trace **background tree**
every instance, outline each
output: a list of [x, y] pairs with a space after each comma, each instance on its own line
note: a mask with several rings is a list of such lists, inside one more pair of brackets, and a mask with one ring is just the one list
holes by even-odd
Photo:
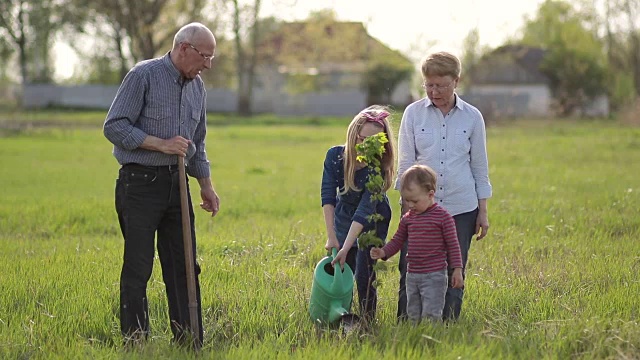
[[601, 22], [601, 27], [604, 31], [605, 49], [610, 66], [609, 77], [609, 89], [613, 110], [619, 110], [635, 100], [640, 93], [640, 0], [601, 0], [594, 3], [587, 2], [587, 6], [591, 6], [594, 12], [604, 8], [604, 13], [600, 16]]
[[251, 100], [253, 96], [253, 91], [255, 79], [255, 71], [257, 60], [257, 49], [260, 30], [260, 25], [259, 16], [261, 5], [261, 0], [254, 0], [252, 5], [241, 6], [238, 0], [231, 0], [233, 12], [233, 28], [236, 59], [237, 82], [238, 96], [237, 110], [240, 115], [251, 115]]
[[185, 19], [184, 23], [197, 19], [204, 24], [207, 25], [214, 34], [217, 43], [215, 57], [213, 60], [213, 70], [200, 73], [208, 87], [219, 88], [232, 88], [235, 84], [236, 71], [235, 60], [235, 47], [234, 43], [229, 35], [228, 27], [232, 22], [228, 5], [225, 1], [221, 1], [205, 0], [199, 13], [196, 11], [193, 16], [196, 16], [189, 20]]
[[636, 90], [636, 94], [640, 94], [640, 1], [636, 0], [625, 0], [618, 4], [618, 7], [623, 10], [619, 13], [626, 14], [626, 20], [629, 43], [629, 61], [634, 80], [634, 85]]
[[8, 69], [10, 65], [10, 60], [13, 53], [12, 44], [4, 37], [0, 37], [0, 84], [6, 83], [10, 81], [8, 74]]
[[[238, 114], [245, 115], [252, 115], [252, 105], [253, 93], [256, 86], [256, 70], [258, 66], [270, 54], [260, 51], [264, 49], [263, 43], [278, 27], [280, 22], [273, 17], [259, 17], [263, 2], [259, 0], [252, 0], [243, 4], [238, 0], [227, 0], [232, 19], [231, 30], [233, 36], [235, 71], [235, 81], [238, 97], [237, 108]], [[272, 5], [276, 7], [285, 6], [295, 6], [296, 0], [272, 1]]]
[[392, 96], [393, 92], [398, 85], [404, 81], [411, 79], [414, 71], [412, 64], [404, 59], [399, 53], [397, 56], [377, 57], [371, 57], [365, 75], [365, 80], [364, 84], [368, 95], [367, 103], [370, 105], [374, 104], [405, 105], [407, 104], [392, 104]]
[[596, 30], [586, 28], [583, 17], [569, 3], [553, 0], [547, 0], [540, 7], [534, 19], [526, 21], [523, 34], [522, 43], [526, 45], [540, 46], [546, 50], [545, 57], [541, 66], [541, 70], [550, 80], [551, 91], [557, 103], [557, 109], [560, 115], [568, 115], [579, 109], [596, 96], [606, 92], [607, 59], [603, 51], [603, 46], [596, 34]]
[[1, 0], [0, 5], [0, 35], [13, 46], [17, 48], [21, 80], [22, 84], [33, 82], [51, 82], [53, 73], [51, 50], [56, 34], [69, 22], [74, 18], [74, 8], [69, 5], [69, 0]]
[[[91, 82], [98, 81], [119, 82], [136, 62], [158, 56], [170, 49], [175, 34], [180, 27], [191, 21], [199, 21], [215, 30], [217, 12], [206, 12], [207, 0], [73, 0], [76, 7], [86, 8], [90, 15], [79, 31], [71, 36], [78, 38], [90, 38], [98, 50], [84, 56], [85, 62], [82, 66], [91, 70], [87, 80]], [[76, 52], [82, 54], [86, 51], [75, 46]], [[114, 71], [118, 73], [117, 79], [113, 77]]]
[[412, 94], [420, 96], [425, 96], [424, 90], [422, 88], [422, 78], [420, 68], [421, 64], [427, 56], [431, 50], [438, 42], [423, 34], [418, 34], [414, 40], [410, 43], [403, 53], [408, 57], [413, 64], [413, 73], [411, 77], [411, 82]]
[[[79, 56], [79, 64], [75, 70], [72, 81], [78, 83], [113, 84], [119, 84], [135, 61], [131, 52], [129, 36], [124, 28], [117, 22], [112, 20], [109, 14], [97, 11], [93, 8], [88, 8], [88, 20], [82, 24], [78, 30], [66, 33], [66, 41]], [[75, 0], [83, 2], [86, 0]]]
[[468, 33], [463, 42], [462, 54], [460, 58], [462, 64], [460, 86], [463, 92], [466, 86], [468, 86], [474, 67], [482, 57], [488, 52], [487, 48], [481, 46], [480, 39], [479, 29], [474, 26]]
[[90, 0], [89, 3], [98, 14], [104, 15], [117, 31], [116, 34], [121, 34], [128, 38], [131, 55], [134, 61], [138, 61], [155, 57], [159, 50], [175, 32], [176, 23], [170, 24], [168, 28], [161, 23], [161, 13], [169, 0]]

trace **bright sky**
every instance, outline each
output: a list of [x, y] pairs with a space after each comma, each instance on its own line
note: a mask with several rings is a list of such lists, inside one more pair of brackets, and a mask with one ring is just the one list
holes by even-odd
[[[525, 15], [532, 17], [543, 0], [388, 0], [274, 0], [280, 4], [295, 3], [295, 6], [278, 6], [276, 16], [289, 20], [305, 18], [310, 11], [333, 8], [340, 20], [359, 21], [367, 24], [369, 33], [396, 50], [407, 51], [421, 41], [425, 43], [420, 49], [430, 50], [429, 44], [433, 43], [433, 49], [450, 51], [460, 55], [463, 40], [474, 26], [479, 28], [481, 44], [496, 47], [509, 37], [516, 35], [521, 27]], [[273, 14], [274, 9], [263, 1], [265, 14]]]
[[[479, 29], [481, 46], [497, 47], [509, 38], [516, 36], [523, 23], [524, 16], [532, 17], [543, 0], [364, 0], [263, 0], [263, 16], [272, 15], [285, 20], [298, 20], [306, 18], [310, 12], [328, 8], [334, 9], [339, 20], [348, 21], [357, 21], [365, 23], [370, 34], [392, 48], [408, 54], [417, 50], [426, 52], [436, 50], [448, 50], [460, 56], [462, 51], [462, 41], [475, 26]], [[77, 58], [65, 44], [57, 43], [55, 49], [57, 54], [56, 67], [56, 76], [62, 78], [68, 77], [72, 74]]]

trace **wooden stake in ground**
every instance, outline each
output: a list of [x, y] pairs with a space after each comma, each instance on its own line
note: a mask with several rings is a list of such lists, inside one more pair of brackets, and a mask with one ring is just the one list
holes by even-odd
[[185, 163], [184, 157], [178, 155], [179, 179], [183, 236], [187, 282], [188, 300], [188, 304], [190, 320], [191, 334], [194, 344], [194, 348], [198, 351], [200, 347], [199, 332], [198, 303], [196, 289], [195, 267], [194, 252], [191, 234], [191, 223], [189, 213], [189, 204], [187, 190]]

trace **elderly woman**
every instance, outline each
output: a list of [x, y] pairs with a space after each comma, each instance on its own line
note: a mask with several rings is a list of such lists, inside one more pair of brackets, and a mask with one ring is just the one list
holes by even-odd
[[[447, 52], [439, 52], [429, 55], [422, 64], [423, 86], [428, 96], [409, 105], [404, 112], [399, 131], [398, 146], [398, 174], [395, 188], [398, 189], [402, 175], [411, 166], [415, 164], [427, 165], [437, 172], [436, 202], [453, 215], [463, 260], [463, 270], [466, 266], [471, 240], [475, 234], [479, 240], [486, 236], [489, 227], [487, 201], [492, 196], [492, 188], [489, 180], [485, 125], [482, 115], [478, 109], [462, 100], [455, 91], [460, 79], [461, 65], [457, 57]], [[460, 289], [449, 287], [445, 297], [445, 306], [443, 310], [443, 320], [457, 320], [460, 315], [464, 292], [464, 288]], [[406, 319], [406, 293], [405, 288], [406, 266], [406, 246], [401, 253], [399, 268], [401, 273], [398, 306], [398, 320]], [[401, 199], [402, 213], [407, 211]]]

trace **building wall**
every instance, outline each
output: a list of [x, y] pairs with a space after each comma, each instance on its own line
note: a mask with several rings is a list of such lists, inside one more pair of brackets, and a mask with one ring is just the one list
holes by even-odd
[[[352, 101], [359, 106], [363, 104], [360, 97], [367, 94], [362, 89], [362, 72], [335, 71], [320, 74], [313, 72], [310, 68], [305, 74], [309, 83], [305, 84], [295, 83], [296, 79], [292, 79], [292, 75], [272, 66], [262, 66], [257, 69], [257, 75], [254, 87], [257, 93], [278, 94], [286, 93], [290, 97], [296, 98], [300, 97], [305, 98], [318, 96], [325, 98], [332, 93], [341, 96], [348, 94], [346, 98], [337, 98], [335, 105], [339, 105], [347, 100]], [[411, 80], [406, 80], [396, 86], [389, 94], [391, 104], [381, 104], [384, 105], [405, 105], [411, 103]], [[255, 98], [254, 101], [257, 105], [265, 100]], [[274, 112], [273, 108], [265, 112]]]
[[467, 101], [478, 108], [486, 118], [523, 117], [548, 117], [552, 116], [551, 109], [551, 95], [547, 85], [473, 85], [461, 96]]
[[393, 91], [391, 95], [391, 100], [392, 104], [399, 105], [407, 105], [414, 101], [412, 92], [411, 91], [411, 80], [405, 80], [396, 87]]
[[[547, 117], [554, 117], [552, 94], [546, 85], [475, 85], [462, 95], [464, 99], [478, 108], [486, 118]], [[597, 97], [592, 101], [576, 111], [574, 115], [586, 117], [604, 117], [609, 116], [609, 102], [607, 97], [603, 95]]]
[[[367, 106], [367, 97], [365, 92], [355, 89], [340, 90], [295, 94], [273, 89], [255, 89], [251, 109], [256, 113], [272, 113], [283, 116], [352, 116]], [[546, 117], [554, 116], [551, 109], [553, 99], [545, 85], [513, 86], [484, 85], [471, 87], [461, 95], [464, 100], [479, 108], [485, 118]], [[108, 110], [117, 92], [118, 86], [85, 85], [81, 86], [36, 85], [27, 85], [22, 93], [23, 107], [28, 108], [40, 108], [49, 106]], [[207, 89], [207, 108], [208, 112], [225, 113], [236, 113], [237, 97], [235, 91], [224, 89]], [[604, 117], [609, 115], [609, 103], [606, 96], [600, 96], [579, 111], [577, 115], [595, 117]], [[405, 86], [399, 86], [393, 93], [393, 104], [405, 104], [410, 96], [408, 81]]]
[[605, 117], [609, 116], [610, 112], [609, 101], [608, 97], [605, 95], [601, 95], [596, 97], [593, 101], [589, 103], [580, 110], [580, 115], [588, 117]]
[[341, 91], [314, 93], [309, 93], [294, 95], [281, 94], [273, 103], [273, 112], [279, 115], [290, 116], [301, 116], [305, 115], [320, 116], [348, 116], [352, 117], [366, 107], [366, 95], [364, 92], [355, 90], [346, 90]]
[[[273, 113], [284, 116], [298, 116], [302, 115], [315, 116], [352, 116], [366, 106], [366, 94], [358, 90], [340, 90], [328, 92], [296, 94], [289, 94], [281, 91], [277, 92], [257, 89], [254, 93], [252, 110], [257, 113]], [[48, 106], [108, 110], [116, 94], [118, 86], [85, 85], [81, 86], [34, 85], [26, 85], [22, 95], [24, 108], [40, 108]], [[224, 89], [207, 89], [207, 108], [208, 112], [227, 113], [232, 113], [236, 111], [237, 105], [237, 95], [235, 91]]]
[[50, 84], [33, 84], [24, 86], [22, 97], [22, 106], [26, 108], [36, 108], [49, 106], [83, 108], [108, 109], [112, 101], [116, 94], [118, 86], [89, 85], [77, 86], [62, 86]]

